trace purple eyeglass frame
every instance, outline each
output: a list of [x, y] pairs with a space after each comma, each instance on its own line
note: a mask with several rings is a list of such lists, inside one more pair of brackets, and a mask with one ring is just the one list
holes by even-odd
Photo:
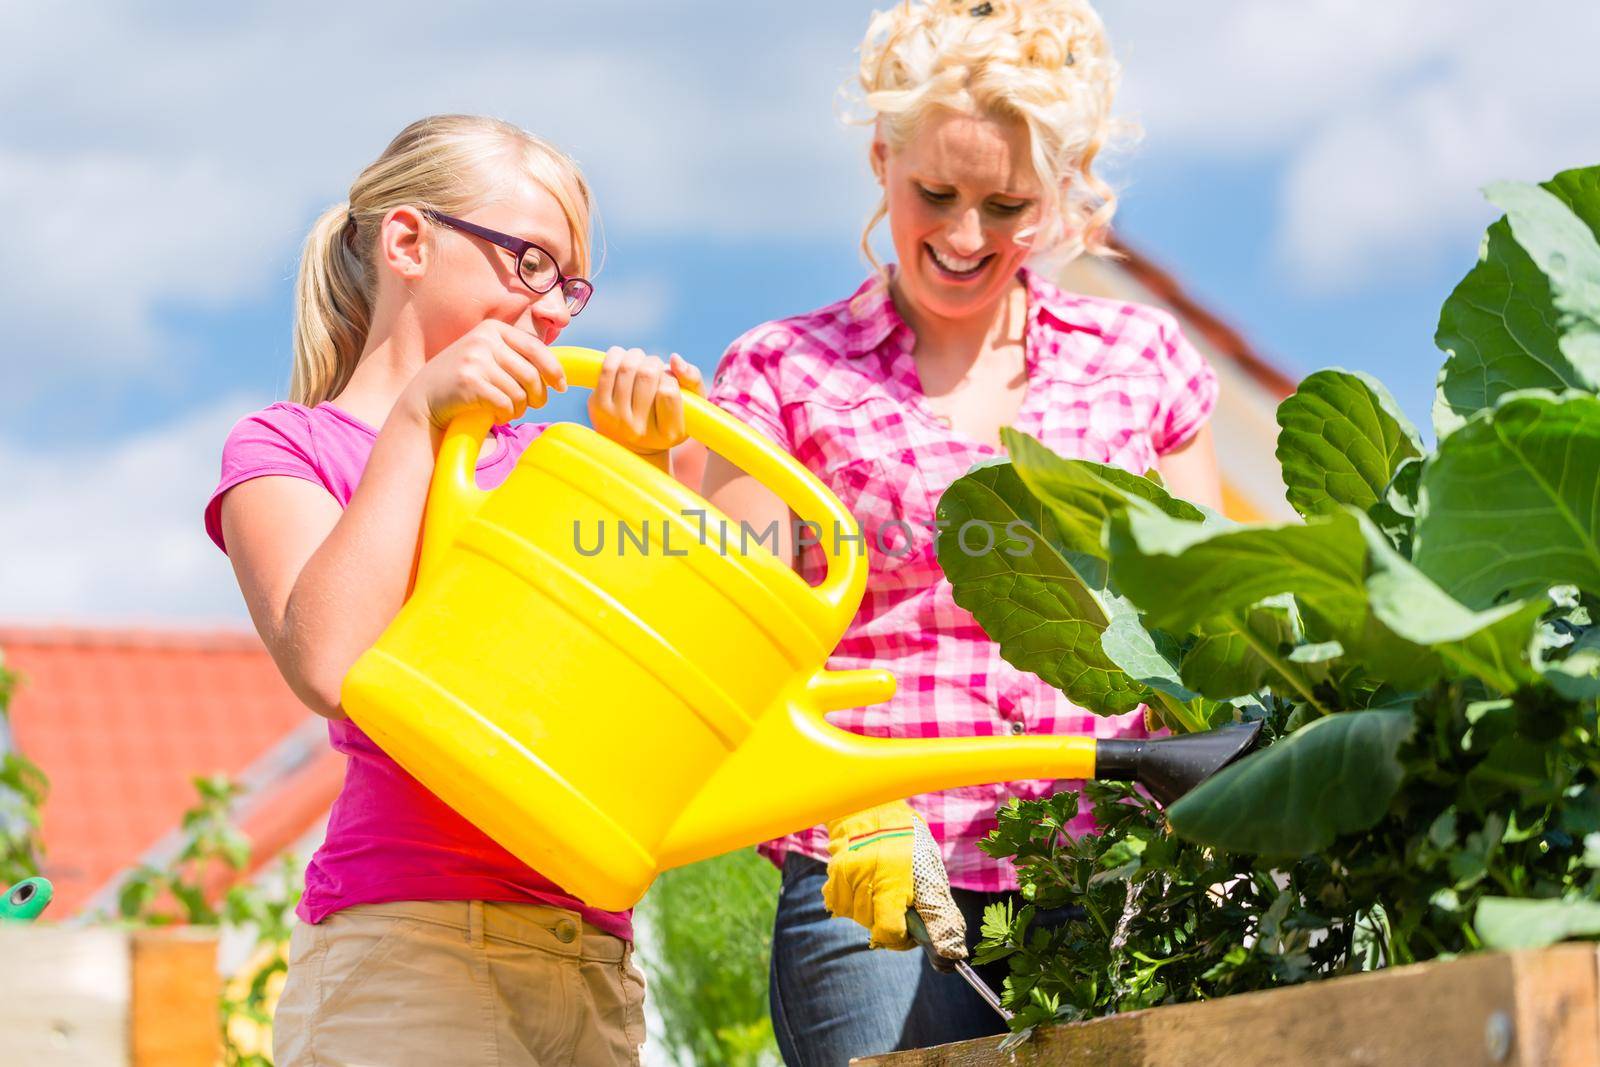
[[[424, 214], [432, 220], [480, 238], [511, 252], [515, 258], [517, 275], [526, 287], [536, 294], [542, 295], [559, 286], [568, 305], [569, 314], [575, 317], [585, 308], [595, 288], [589, 280], [580, 276], [566, 276], [561, 270], [555, 256], [541, 245], [432, 210], [425, 210]], [[521, 262], [529, 249], [536, 249], [545, 255], [555, 271], [555, 281], [544, 289], [537, 289], [521, 272]], [[575, 300], [569, 285], [581, 286], [582, 298]]]

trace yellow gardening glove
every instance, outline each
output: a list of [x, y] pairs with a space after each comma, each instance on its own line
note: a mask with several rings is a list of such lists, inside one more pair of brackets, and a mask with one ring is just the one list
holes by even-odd
[[870, 931], [869, 946], [902, 950], [917, 947], [907, 930], [906, 911], [914, 907], [927, 929], [936, 955], [953, 960], [967, 958], [965, 920], [953, 899], [939, 849], [926, 824], [904, 801], [898, 801], [829, 822], [828, 878], [823, 888], [824, 903], [834, 917], [849, 917]]

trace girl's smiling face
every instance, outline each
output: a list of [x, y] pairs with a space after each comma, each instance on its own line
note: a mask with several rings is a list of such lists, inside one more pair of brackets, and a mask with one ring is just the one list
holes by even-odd
[[1001, 120], [942, 111], [933, 116], [909, 142], [894, 151], [880, 138], [873, 145], [873, 164], [885, 189], [890, 232], [899, 265], [895, 278], [898, 295], [928, 315], [956, 321], [991, 311], [1031, 251], [1030, 235], [1041, 219], [1042, 190], [1031, 165], [1028, 130], [1020, 121]]
[[[546, 344], [552, 344], [571, 320], [560, 285], [543, 294], [533, 293], [521, 280], [512, 253], [494, 244], [440, 223], [423, 221], [417, 212], [407, 207], [391, 213], [391, 220], [403, 214], [403, 225], [384, 229], [383, 240], [391, 246], [379, 249], [408, 293], [422, 331], [424, 351], [431, 357], [484, 320], [495, 319], [529, 331]], [[460, 219], [537, 243], [552, 253], [564, 274], [576, 274], [571, 233], [560, 203], [538, 183], [526, 180], [493, 202], [461, 212]]]

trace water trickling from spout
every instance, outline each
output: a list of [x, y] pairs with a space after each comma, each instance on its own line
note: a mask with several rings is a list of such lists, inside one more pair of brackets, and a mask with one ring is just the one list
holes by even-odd
[[1123, 977], [1126, 961], [1123, 951], [1127, 942], [1133, 918], [1137, 913], [1141, 891], [1149, 876], [1141, 879], [1130, 878], [1127, 883], [1124, 906], [1112, 933], [1109, 945], [1112, 967], [1113, 1003], [1119, 1005], [1121, 1001], [1131, 990], [1131, 985]]

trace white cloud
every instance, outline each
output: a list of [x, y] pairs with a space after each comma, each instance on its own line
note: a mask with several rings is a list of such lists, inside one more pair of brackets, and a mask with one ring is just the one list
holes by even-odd
[[234, 394], [215, 405], [103, 449], [89, 444], [66, 451], [0, 448], [0, 471], [5, 472], [5, 521], [0, 526], [0, 618], [37, 624], [55, 620], [136, 623], [183, 621], [249, 623], [229, 562], [204, 533], [201, 513], [218, 476], [221, 445], [236, 419], [266, 402], [261, 398]]
[[[276, 5], [270, 8], [172, 10], [106, 3], [14, 6], [3, 15], [6, 38], [31, 42], [0, 67], [0, 94], [29, 103], [0, 115], [0, 201], [12, 209], [0, 255], [0, 316], [8, 322], [9, 387], [0, 398], [0, 418], [75, 376], [125, 377], [157, 367], [166, 345], [160, 311], [259, 299], [291, 273], [304, 226], [407, 119], [438, 110], [498, 113], [549, 135], [583, 160], [613, 233], [850, 240], [872, 201], [859, 132], [842, 129], [834, 110], [871, 4], [756, 5], [720, 0], [690, 6], [597, 3], [512, 17], [490, 4]], [[1276, 243], [1294, 275], [1310, 286], [1350, 285], [1374, 259], [1401, 264], [1426, 254], [1430, 241], [1486, 215], [1472, 189], [1494, 176], [1542, 177], [1556, 165], [1582, 162], [1600, 118], [1600, 96], [1589, 77], [1600, 9], [1578, 0], [1523, 5], [1513, 17], [1491, 0], [1396, 0], [1380, 5], [1344, 0], [1222, 0], [1199, 6], [1104, 0], [1114, 44], [1127, 69], [1122, 107], [1148, 131], [1131, 171], [1189, 160], [1257, 162], [1281, 173]]]
[[1600, 7], [1574, 0], [1508, 7], [1488, 0], [1468, 0], [1443, 7], [1429, 0], [1397, 0], [1381, 5], [1332, 0], [1293, 4], [1251, 0], [1174, 7], [1119, 1], [1107, 4], [1108, 20], [1127, 67], [1125, 104], [1147, 131], [1142, 149], [1166, 166], [1186, 160], [1269, 166], [1279, 175], [1275, 244], [1279, 255], [1301, 286], [1322, 292], [1371, 285], [1428, 262], [1447, 239], [1458, 245], [1493, 215], [1477, 191], [1495, 179], [1542, 180], [1559, 168], [1596, 163], [1594, 130], [1600, 126], [1600, 92], [1592, 76], [1594, 47], [1600, 40]]
[[[203, 507], [217, 481], [221, 446], [238, 418], [270, 402], [269, 398], [236, 393], [169, 422], [98, 447], [83, 443], [68, 449], [0, 446], [0, 485], [4, 485], [4, 522], [0, 524], [0, 621], [127, 623], [172, 622], [247, 624], [248, 617], [228, 561], [203, 532]], [[572, 343], [607, 344], [602, 338], [634, 336], [657, 328], [664, 319], [672, 291], [664, 279], [648, 276], [612, 282], [581, 317], [591, 337], [572, 336]], [[581, 404], [570, 401], [557, 417], [581, 418]]]
[[[146, 369], [160, 349], [153, 316], [161, 305], [179, 301], [202, 308], [266, 286], [284, 272], [284, 257], [251, 256], [248, 250], [269, 247], [298, 222], [298, 211], [280, 199], [274, 200], [252, 175], [228, 170], [219, 160], [198, 156], [163, 161], [124, 153], [85, 151], [63, 157], [38, 152], [0, 156], [0, 203], [19, 206], [0, 249], [0, 275], [8, 279], [0, 304], [9, 324], [7, 347], [28, 356], [27, 365], [41, 375], [93, 373], [113, 377]], [[20, 407], [29, 400], [30, 374], [11, 374], [10, 402]], [[243, 214], [233, 209], [241, 200], [256, 206]]]
[[[244, 619], [230, 567], [201, 531], [199, 510], [216, 476], [217, 452], [232, 420], [265, 399], [235, 396], [115, 443], [53, 451], [9, 437], [5, 426], [39, 396], [83, 383], [106, 387], [175, 371], [161, 324], [171, 311], [262, 300], [291, 275], [305, 226], [408, 119], [454, 109], [501, 114], [573, 150], [596, 187], [613, 252], [601, 296], [570, 335], [577, 342], [650, 334], [684, 292], [671, 278], [631, 273], [627, 237], [834, 240], [849, 248], [872, 198], [859, 132], [840, 128], [835, 99], [873, 4], [768, 5], [722, 0], [680, 6], [601, 1], [515, 13], [487, 4], [275, 5], [268, 7], [0, 3], [0, 39], [28, 42], [0, 63], [0, 96], [27, 104], [0, 112], [0, 200], [9, 214], [0, 256], [5, 385], [0, 391], [0, 618]], [[1510, 8], [1483, 0], [1358, 3], [1353, 0], [1219, 0], [1203, 5], [1104, 0], [1106, 16], [1127, 72], [1121, 108], [1147, 130], [1129, 171], [1234, 164], [1274, 175], [1275, 247], [1295, 280], [1323, 291], [1380, 283], [1491, 217], [1476, 188], [1498, 177], [1534, 179], [1593, 159], [1600, 98], [1592, 73], [1600, 5], [1556, 0]]]
[[1363, 106], [1384, 95], [1394, 73], [1408, 65], [1429, 33], [1421, 0], [1398, 0], [1382, 5], [1331, 0], [1305, 0], [1291, 4], [1262, 0], [1222, 0], [1196, 5], [1147, 4], [1131, 0], [1111, 0], [1104, 7], [1113, 46], [1126, 71], [1120, 106], [1147, 128], [1151, 145], [1208, 156], [1273, 151], [1301, 133], [1305, 124], [1340, 110]]
[[[581, 12], [529, 11], [511, 20], [502, 6], [404, 3], [369, 9], [305, 5], [166, 15], [115, 5], [40, 5], [2, 15], [8, 39], [32, 41], [0, 70], [0, 93], [29, 104], [0, 115], [0, 202], [8, 206], [7, 241], [0, 245], [0, 317], [8, 321], [9, 389], [0, 395], [0, 418], [76, 376], [127, 377], [160, 365], [162, 310], [259, 299], [293, 272], [298, 246], [313, 212], [342, 198], [349, 182], [405, 122], [430, 112], [471, 111], [502, 115], [573, 150], [596, 187], [607, 228], [614, 234], [819, 236], [834, 222], [842, 241], [871, 203], [858, 141], [839, 129], [831, 105], [866, 13], [841, 7], [825, 20], [802, 8], [751, 13], [730, 1], [689, 10], [587, 3]], [[859, 185], [859, 203], [841, 213], [841, 185]]]
[[1374, 274], [1417, 263], [1431, 249], [1472, 239], [1475, 226], [1491, 213], [1478, 188], [1497, 175], [1544, 178], [1549, 172], [1529, 173], [1531, 162], [1545, 152], [1526, 142], [1505, 101], [1486, 96], [1471, 102], [1439, 85], [1413, 92], [1380, 120], [1367, 113], [1329, 124], [1296, 158], [1286, 174], [1277, 250], [1307, 288], [1324, 291], [1351, 288]]

